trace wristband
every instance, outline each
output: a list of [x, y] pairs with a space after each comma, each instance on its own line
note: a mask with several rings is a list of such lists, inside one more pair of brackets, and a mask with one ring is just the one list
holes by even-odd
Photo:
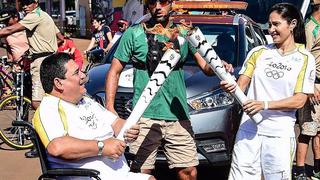
[[264, 101], [264, 110], [268, 110], [268, 101]]

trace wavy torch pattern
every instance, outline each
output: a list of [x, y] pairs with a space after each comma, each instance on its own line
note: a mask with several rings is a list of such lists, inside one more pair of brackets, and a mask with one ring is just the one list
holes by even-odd
[[167, 49], [160, 61], [157, 67], [151, 77], [140, 97], [137, 102], [135, 106], [127, 120], [124, 126], [121, 130], [117, 137], [118, 139], [122, 139], [123, 141], [123, 136], [126, 129], [128, 129], [138, 121], [158, 91], [179, 60], [181, 55], [174, 50], [172, 49]]
[[[195, 28], [191, 30], [190, 30], [186, 39], [189, 41], [192, 46], [196, 48], [199, 53], [207, 62], [213, 70], [218, 77], [222, 80], [225, 80], [230, 83], [235, 84], [236, 84], [236, 82], [230, 73], [226, 72], [226, 71], [222, 63], [222, 62], [214, 50], [211, 46], [207, 41], [205, 37], [199, 28]], [[247, 96], [243, 93], [241, 89], [237, 85], [235, 93], [232, 94], [237, 100], [241, 105], [246, 101], [248, 100]], [[262, 115], [259, 113], [254, 114], [256, 115], [251, 116], [251, 120], [252, 119], [257, 123], [259, 123], [262, 119]]]

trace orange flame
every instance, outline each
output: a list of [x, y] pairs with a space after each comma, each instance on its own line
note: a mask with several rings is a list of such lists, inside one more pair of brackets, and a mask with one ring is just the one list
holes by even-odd
[[175, 28], [164, 28], [161, 24], [157, 24], [153, 27], [151, 28], [147, 28], [145, 23], [143, 23], [143, 25], [147, 33], [155, 34], [159, 34], [167, 37], [172, 41], [176, 39], [179, 35], [179, 31], [178, 28], [174, 27]]

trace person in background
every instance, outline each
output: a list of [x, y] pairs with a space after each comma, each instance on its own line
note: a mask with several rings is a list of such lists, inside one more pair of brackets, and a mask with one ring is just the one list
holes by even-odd
[[294, 176], [294, 180], [307, 180], [307, 177], [305, 169], [305, 162], [310, 140], [312, 138], [313, 143], [312, 150], [313, 148], [314, 165], [313, 174], [311, 178], [314, 180], [320, 180], [320, 105], [319, 107], [320, 101], [320, 28], [320, 0], [313, 0], [312, 7], [312, 13], [306, 24], [306, 47], [312, 54], [315, 58], [316, 62], [316, 79], [314, 87], [314, 95], [309, 98], [304, 107], [298, 110], [298, 120], [300, 127], [300, 134], [298, 138], [297, 150], [296, 155], [296, 166]]
[[104, 20], [104, 17], [102, 16], [96, 15], [98, 16], [94, 16], [91, 21], [94, 29], [90, 43], [84, 53], [88, 53], [86, 52], [91, 51], [94, 49], [97, 49], [105, 51], [109, 43], [112, 39], [112, 36], [111, 31], [109, 27], [103, 24]]
[[67, 36], [65, 36], [64, 41], [59, 43], [57, 52], [64, 52], [70, 54], [72, 58], [78, 65], [80, 70], [82, 70], [83, 64], [83, 57], [81, 51], [78, 49], [76, 47], [72, 39], [71, 39]]
[[[28, 52], [29, 48], [28, 40], [25, 31], [18, 31], [6, 37], [5, 40], [6, 48], [7, 52], [8, 62], [17, 62], [13, 64], [13, 69], [16, 73], [17, 72], [21, 70], [21, 65], [25, 65], [24, 70], [27, 75], [26, 77], [25, 75], [24, 88], [24, 96], [31, 98], [31, 91], [32, 83], [31, 85], [30, 66], [30, 62], [25, 62], [21, 61], [22, 56], [27, 54], [25, 53]], [[18, 11], [13, 7], [9, 7], [2, 9], [0, 12], [0, 22], [4, 23], [6, 26], [10, 26], [16, 24], [20, 21], [20, 15]], [[8, 93], [12, 93], [10, 89], [11, 88], [5, 88], [7, 94]], [[16, 63], [20, 63], [21, 64], [16, 64]]]
[[[242, 117], [239, 129], [237, 133], [233, 151], [232, 161], [229, 176], [229, 180], [235, 180], [262, 179], [266, 180], [291, 179], [291, 173], [294, 156], [296, 142], [295, 137], [294, 127], [296, 119], [295, 114], [297, 109], [303, 107], [308, 98], [314, 91], [315, 69], [315, 60], [311, 53], [305, 49], [304, 45], [306, 41], [304, 22], [301, 13], [294, 5], [287, 3], [281, 3], [273, 5], [269, 11], [269, 31], [274, 43], [253, 48], [248, 54], [244, 64], [239, 73], [240, 75], [237, 83], [243, 92], [248, 88], [247, 96], [250, 100], [243, 104], [244, 113]], [[236, 85], [221, 81], [221, 87], [228, 92], [234, 92]], [[260, 112], [263, 118], [261, 122], [256, 122], [248, 116]]]
[[122, 35], [126, 29], [127, 29], [129, 25], [127, 20], [123, 19], [121, 19], [117, 22], [118, 30], [114, 35], [113, 39], [111, 41], [108, 45], [106, 49], [106, 52], [108, 52], [111, 48], [118, 40]]
[[32, 86], [32, 104], [35, 109], [39, 105], [42, 98], [44, 94], [40, 81], [39, 72], [41, 63], [45, 57], [57, 51], [57, 36], [62, 42], [64, 38], [54, 23], [51, 17], [39, 7], [38, 0], [19, 0], [20, 4], [26, 14], [22, 20], [15, 24], [7, 27], [0, 30], [0, 37], [8, 36], [16, 32], [22, 31], [26, 30], [29, 46], [29, 53], [34, 61], [31, 64]]
[[[164, 52], [162, 46], [168, 42], [172, 42], [174, 49], [178, 49], [181, 56], [178, 64], [168, 76], [157, 95], [153, 99], [138, 122], [140, 126], [140, 133], [138, 139], [130, 144], [130, 152], [136, 155], [136, 159], [132, 162], [131, 169], [134, 171], [150, 174], [155, 167], [156, 156], [160, 145], [164, 150], [169, 168], [176, 170], [178, 179], [183, 180], [195, 180], [197, 177], [197, 171], [196, 167], [199, 163], [197, 153], [195, 141], [189, 114], [186, 96], [186, 88], [184, 80], [184, 76], [183, 65], [186, 60], [189, 52], [193, 56], [197, 64], [206, 75], [214, 75], [214, 72], [201, 56], [188, 42], [184, 37], [185, 33], [181, 31], [177, 39], [169, 39], [169, 37], [156, 33], [160, 23], [165, 32], [177, 26], [170, 20], [170, 12], [172, 9], [172, 0], [166, 0], [158, 1], [156, 0], [147, 0], [146, 5], [152, 17], [149, 21], [129, 27], [123, 34], [121, 38], [113, 59], [108, 73], [106, 77], [106, 84], [105, 88], [106, 94], [106, 108], [115, 114], [118, 114], [114, 108], [115, 98], [118, 86], [119, 76], [128, 62], [132, 59], [134, 68], [134, 89], [133, 106], [135, 106], [150, 78], [157, 65], [161, 59]], [[231, 64], [223, 63], [228, 71], [233, 71]]]
[[[19, 31], [10, 35], [5, 38], [6, 42], [6, 47], [7, 51], [8, 61], [17, 61], [28, 51], [29, 47], [27, 36], [25, 31]], [[7, 27], [16, 24], [20, 21], [20, 16], [18, 11], [13, 7], [9, 7], [2, 9], [0, 12], [0, 22], [3, 22]]]
[[[20, 31], [26, 31], [28, 40], [29, 48], [29, 54], [33, 60], [30, 66], [30, 70], [32, 79], [32, 104], [33, 108], [37, 108], [41, 101], [44, 94], [40, 80], [40, 66], [44, 58], [53, 53], [57, 51], [57, 38], [63, 42], [64, 38], [55, 24], [53, 20], [46, 12], [42, 11], [39, 5], [38, 0], [19, 0], [21, 6], [23, 10], [26, 14], [24, 18], [17, 23], [2, 29], [0, 29], [0, 37], [4, 37]], [[26, 155], [28, 157], [36, 157], [36, 152], [34, 148], [34, 151], [27, 152]]]
[[[85, 82], [86, 76], [79, 68], [77, 64], [72, 60], [70, 55], [66, 53], [57, 53], [47, 57], [43, 62], [40, 71], [42, 84], [46, 94], [37, 110], [33, 119], [33, 125], [47, 151], [50, 166], [54, 168], [68, 168], [77, 167], [93, 169], [100, 171], [100, 178], [104, 180], [155, 180], [152, 176], [143, 174], [130, 172], [125, 158], [123, 154], [126, 144], [135, 140], [139, 131], [139, 126], [135, 125], [128, 129], [124, 135], [125, 142], [114, 138], [120, 131], [125, 121], [117, 117], [99, 104], [90, 98], [85, 96], [86, 90], [84, 86]], [[79, 179], [75, 177], [70, 178], [66, 177], [68, 179]]]

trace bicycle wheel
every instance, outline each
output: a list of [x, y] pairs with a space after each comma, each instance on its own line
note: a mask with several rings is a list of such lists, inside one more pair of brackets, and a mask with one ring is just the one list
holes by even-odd
[[4, 83], [1, 77], [0, 80], [0, 98], [2, 98], [3, 94]]
[[[12, 121], [17, 120], [16, 113], [17, 115], [17, 113], [16, 109], [19, 97], [14, 95], [7, 97], [1, 101], [0, 106], [0, 138], [9, 146], [16, 149], [27, 149], [32, 147], [33, 146], [32, 142], [29, 137], [29, 132], [27, 128], [25, 127], [20, 127], [12, 126]], [[24, 110], [22, 114], [22, 119], [30, 122], [34, 114], [34, 111], [31, 105], [31, 100], [25, 97], [24, 98], [23, 108]]]

